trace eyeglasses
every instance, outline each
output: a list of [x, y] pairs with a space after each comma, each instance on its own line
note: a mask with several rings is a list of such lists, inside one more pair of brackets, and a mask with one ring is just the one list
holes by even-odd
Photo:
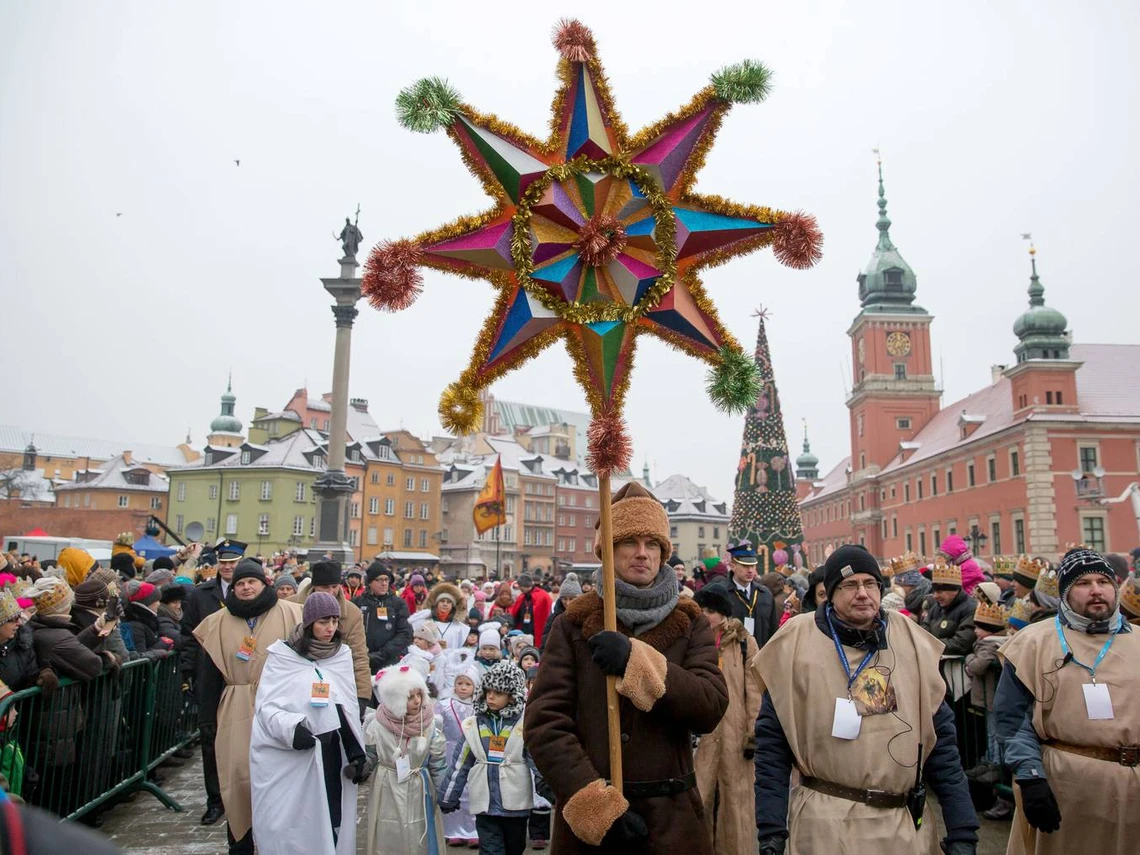
[[880, 591], [880, 583], [876, 580], [871, 579], [866, 581], [856, 580], [851, 580], [840, 583], [836, 586], [839, 591], [853, 594], [861, 590], [865, 590], [869, 593]]

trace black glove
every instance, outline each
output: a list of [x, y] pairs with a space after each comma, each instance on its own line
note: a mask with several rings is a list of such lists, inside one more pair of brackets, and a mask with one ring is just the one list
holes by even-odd
[[454, 804], [440, 804], [439, 808], [442, 814], [449, 814], [454, 812], [458, 810], [460, 806], [458, 802]]
[[[616, 819], [603, 839], [602, 847], [612, 846], [623, 843], [633, 843], [648, 838], [648, 829], [642, 817], [632, 810], [628, 810]], [[617, 633], [604, 633], [611, 635], [617, 635]], [[598, 638], [597, 634], [593, 638]]]
[[1047, 780], [1042, 777], [1016, 781], [1021, 789], [1023, 814], [1032, 827], [1044, 833], [1052, 833], [1059, 829], [1062, 818], [1055, 796]]
[[601, 631], [592, 636], [588, 641], [593, 660], [606, 675], [623, 676], [631, 653], [631, 642], [627, 637], [617, 631]]
[[369, 778], [373, 770], [372, 764], [364, 755], [355, 759], [344, 767], [343, 772], [344, 776], [350, 780], [353, 784], [360, 784], [366, 782]]
[[952, 841], [942, 840], [941, 847], [945, 855], [976, 855], [977, 843], [962, 841]]
[[300, 722], [295, 728], [292, 747], [296, 750], [305, 750], [312, 749], [316, 744], [316, 739], [304, 722]]
[[786, 840], [783, 836], [777, 835], [767, 835], [769, 836], [758, 837], [759, 843], [759, 855], [784, 855], [786, 844]]

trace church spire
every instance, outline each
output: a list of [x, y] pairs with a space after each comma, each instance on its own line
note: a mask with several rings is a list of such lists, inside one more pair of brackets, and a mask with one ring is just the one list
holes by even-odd
[[819, 458], [812, 453], [808, 436], [806, 420], [804, 418], [804, 430], [803, 451], [796, 459], [796, 477], [813, 481], [817, 480], [819, 476], [818, 469]]
[[892, 222], [887, 215], [887, 201], [885, 195], [882, 166], [882, 160], [878, 149], [875, 150], [878, 172], [878, 200], [879, 216], [875, 226], [879, 231], [879, 237], [877, 245], [877, 250], [892, 250], [896, 249], [890, 239], [889, 231]]
[[887, 204], [883, 174], [882, 160], [878, 149], [875, 150], [878, 180], [878, 198], [877, 203], [879, 214], [876, 224], [879, 235], [872, 257], [866, 268], [857, 278], [859, 285], [859, 297], [864, 312], [926, 314], [922, 307], [914, 305], [917, 284], [914, 272], [902, 257], [890, 236], [891, 221], [887, 214]]

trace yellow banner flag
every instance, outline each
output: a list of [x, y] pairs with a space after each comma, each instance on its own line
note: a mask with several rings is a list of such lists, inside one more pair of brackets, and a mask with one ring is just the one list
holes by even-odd
[[505, 498], [504, 483], [500, 457], [490, 473], [482, 490], [476, 499], [473, 511], [473, 521], [477, 533], [482, 534], [495, 527], [506, 523]]

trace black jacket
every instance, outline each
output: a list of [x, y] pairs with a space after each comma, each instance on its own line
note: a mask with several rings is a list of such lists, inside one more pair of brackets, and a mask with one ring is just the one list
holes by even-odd
[[181, 628], [179, 622], [165, 605], [160, 605], [157, 617], [159, 629], [159, 635], [170, 638], [174, 645], [173, 650], [180, 650], [182, 647]]
[[[755, 724], [756, 747], [754, 757], [756, 772], [754, 785], [756, 820], [759, 837], [788, 837], [787, 824], [790, 774], [794, 764], [794, 756], [769, 694], [764, 691], [760, 713]], [[936, 736], [936, 744], [929, 757], [924, 760], [923, 778], [941, 806], [948, 841], [976, 842], [978, 823], [959, 755], [953, 712], [944, 701], [934, 715], [933, 724]], [[886, 633], [865, 633], [865, 644], [876, 643], [882, 648], [888, 644]], [[816, 624], [822, 633], [828, 631], [822, 626], [823, 609], [816, 612]], [[842, 638], [844, 643], [853, 643], [854, 639]]]
[[546, 621], [542, 637], [538, 646], [540, 651], [544, 651], [549, 637], [554, 620], [558, 615], [563, 613], [566, 609], [565, 605], [562, 599], [558, 598], [555, 602], [550, 614]]
[[140, 603], [131, 603], [126, 606], [126, 621], [130, 627], [136, 650], [141, 656], [150, 651], [168, 652], [171, 648], [160, 640], [160, 634], [158, 616], [148, 608]]
[[[407, 651], [412, 642], [413, 634], [406, 603], [400, 596], [391, 592], [382, 598], [368, 592], [352, 601], [362, 611], [366, 642], [369, 655], [369, 668], [372, 673], [396, 663]], [[386, 619], [378, 618], [378, 609], [386, 609]]]
[[38, 678], [39, 667], [33, 645], [31, 628], [26, 625], [21, 627], [10, 641], [0, 646], [0, 680], [14, 692], [34, 685]]
[[727, 597], [732, 606], [733, 616], [744, 623], [745, 618], [751, 617], [755, 622], [753, 634], [758, 647], [762, 647], [779, 627], [780, 615], [773, 596], [769, 590], [754, 579], [750, 584], [750, 595], [746, 597], [737, 587], [731, 575], [717, 577], [708, 583], [707, 587], [720, 589]]
[[967, 596], [964, 591], [959, 591], [956, 597], [949, 607], [943, 608], [934, 600], [922, 618], [922, 626], [929, 632], [944, 643], [945, 647], [943, 654], [947, 656], [965, 656], [973, 650], [975, 642], [974, 625], [975, 600]]
[[221, 581], [216, 577], [200, 584], [191, 590], [183, 605], [183, 614], [181, 624], [181, 637], [180, 669], [185, 677], [195, 677], [197, 670], [200, 647], [193, 635], [193, 630], [207, 617], [219, 610], [222, 606], [224, 598], [221, 588]]

